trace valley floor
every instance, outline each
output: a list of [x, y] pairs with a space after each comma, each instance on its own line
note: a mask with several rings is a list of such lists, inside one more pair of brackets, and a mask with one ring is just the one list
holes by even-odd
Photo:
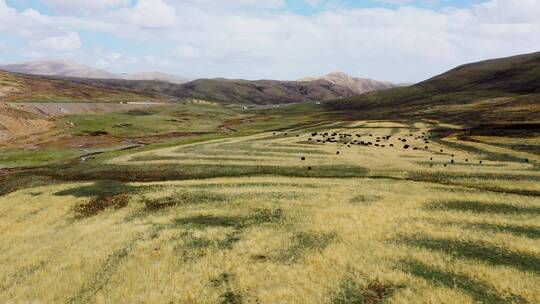
[[[307, 124], [276, 131], [241, 136], [227, 135], [200, 141], [115, 154], [33, 177], [33, 186], [16, 189], [0, 197], [0, 303], [297, 303], [508, 303], [540, 303], [540, 137], [478, 133], [431, 121], [349, 121], [331, 123]], [[46, 175], [52, 182], [35, 183]]]

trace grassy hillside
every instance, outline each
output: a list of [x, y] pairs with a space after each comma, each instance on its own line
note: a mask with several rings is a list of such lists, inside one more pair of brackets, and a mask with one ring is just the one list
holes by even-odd
[[[2, 142], [0, 137], [0, 168], [27, 167], [41, 166], [52, 163], [61, 162], [68, 162], [86, 154], [112, 150], [117, 150], [136, 145], [150, 145], [165, 142], [172, 142], [198, 136], [214, 136], [225, 135], [228, 130], [224, 127], [236, 128], [235, 123], [241, 123], [244, 117], [249, 117], [237, 109], [225, 107], [200, 104], [169, 104], [142, 108], [133, 108], [127, 107], [122, 111], [69, 114], [48, 119], [36, 114], [25, 112], [11, 114], [20, 120], [24, 114], [28, 117], [23, 122], [25, 126], [32, 127], [31, 123], [34, 122], [36, 134], [18, 132], [17, 137], [9, 141]], [[0, 127], [8, 122], [0, 110]], [[41, 126], [33, 121], [42, 122]], [[4, 133], [0, 130], [0, 136]]]
[[468, 91], [472, 90], [477, 91], [494, 91], [505, 93], [525, 94], [540, 93], [540, 52], [535, 53], [515, 56], [506, 58], [496, 59], [463, 65], [443, 74], [423, 82], [417, 85], [429, 91], [442, 92]]
[[185, 84], [174, 84], [155, 81], [135, 81], [91, 79], [69, 79], [72, 81], [107, 88], [122, 88], [136, 92], [149, 92], [166, 95], [176, 99], [199, 99], [223, 103], [260, 104], [261, 105], [274, 104], [295, 103], [309, 101], [320, 101], [352, 96], [355, 95], [351, 89], [322, 80], [301, 82], [291, 81], [262, 80], [256, 81], [224, 79], [201, 79]]
[[163, 99], [159, 94], [152, 93], [138, 92], [134, 93], [122, 88], [102, 87], [50, 77], [18, 74], [2, 71], [0, 71], [0, 102], [23, 101], [71, 102], [74, 101], [79, 102], [83, 101], [104, 102], [142, 101], [152, 99]]
[[[55, 135], [56, 130], [53, 116], [60, 116], [69, 113], [84, 113], [88, 112], [97, 113], [127, 110], [140, 107], [145, 107], [145, 105], [121, 104], [126, 102], [149, 101], [163, 101], [168, 100], [159, 94], [142, 92], [131, 92], [122, 88], [99, 87], [87, 84], [74, 82], [51, 77], [26, 75], [0, 71], [0, 138], [1, 158], [6, 156], [4, 149], [8, 146], [17, 148], [26, 147], [29, 143]], [[62, 153], [52, 153], [61, 157]]]
[[378, 92], [373, 92], [350, 98], [344, 99], [327, 104], [328, 109], [353, 111], [354, 115], [376, 117], [418, 117], [440, 119], [468, 124], [499, 121], [505, 122], [520, 121], [540, 121], [540, 53], [529, 54], [463, 65], [448, 72], [412, 86], [392, 89]]
[[313, 100], [326, 100], [355, 95], [349, 88], [333, 84], [324, 80], [309, 82], [279, 81], [265, 80], [255, 81], [237, 80], [215, 79], [202, 79], [183, 85], [183, 90], [179, 95], [183, 97], [191, 97], [214, 100], [261, 104], [269, 104], [301, 102]]

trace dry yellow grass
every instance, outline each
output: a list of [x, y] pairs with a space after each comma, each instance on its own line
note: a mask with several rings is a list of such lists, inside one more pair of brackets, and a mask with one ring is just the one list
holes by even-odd
[[[324, 132], [360, 134], [363, 141], [392, 134], [385, 148], [329, 143], [324, 144], [309, 140], [311, 131], [260, 134], [246, 137], [217, 140], [132, 154], [109, 160], [110, 165], [139, 165], [148, 168], [158, 164], [179, 166], [193, 164], [239, 166], [277, 166], [299, 170], [326, 165], [335, 166], [337, 178], [266, 176], [225, 177], [176, 181], [107, 184], [98, 182], [70, 183], [25, 189], [0, 197], [0, 302], [81, 303], [377, 303], [383, 300], [387, 303], [540, 303], [540, 214], [538, 161], [532, 154], [528, 163], [518, 161], [525, 153], [486, 143], [473, 143], [483, 154], [449, 144], [452, 138], [430, 142], [429, 149], [411, 150], [425, 145], [412, 139], [434, 126], [427, 122], [410, 126], [393, 122], [357, 122], [346, 126], [329, 126]], [[109, 199], [82, 216], [76, 211], [106, 194], [103, 189], [114, 189], [111, 195], [126, 194], [129, 198], [125, 205], [113, 205]], [[367, 169], [362, 176], [339, 178], [340, 168], [353, 165]], [[494, 152], [514, 156], [516, 160], [489, 160]], [[412, 148], [405, 150], [399, 138], [406, 138]]]

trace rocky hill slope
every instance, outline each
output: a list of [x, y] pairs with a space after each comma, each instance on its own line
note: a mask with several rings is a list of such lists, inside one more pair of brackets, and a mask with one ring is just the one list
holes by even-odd
[[396, 87], [397, 86], [389, 82], [386, 82], [363, 78], [358, 78], [352, 77], [344, 73], [340, 72], [335, 72], [323, 76], [315, 77], [309, 77], [300, 79], [300, 81], [306, 81], [325, 80], [337, 85], [349, 88], [357, 95], [368, 92], [373, 91], [383, 90]]

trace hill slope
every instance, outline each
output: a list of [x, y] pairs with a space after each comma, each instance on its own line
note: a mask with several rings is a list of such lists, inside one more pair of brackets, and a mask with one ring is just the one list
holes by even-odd
[[[16, 145], [21, 142], [23, 138], [28, 139], [40, 134], [44, 134], [55, 128], [55, 123], [48, 118], [54, 115], [49, 112], [72, 113], [77, 113], [78, 107], [84, 112], [98, 113], [123, 110], [142, 107], [146, 105], [132, 105], [118, 104], [122, 102], [156, 100], [162, 100], [163, 97], [153, 94], [140, 94], [121, 89], [99, 87], [50, 77], [18, 74], [0, 71], [0, 147], [5, 147], [6, 143], [12, 142]], [[69, 102], [64, 105], [60, 102]], [[95, 104], [100, 101], [104, 104]], [[77, 105], [76, 102], [83, 102]], [[24, 102], [19, 104], [15, 102]]]
[[10, 72], [0, 71], [0, 102], [21, 101], [75, 101], [110, 102], [133, 101], [142, 101], [150, 99], [161, 99], [160, 95], [149, 93], [133, 93], [121, 88], [102, 87], [98, 87], [82, 83], [49, 77], [32, 75], [15, 74]]
[[540, 52], [535, 53], [485, 61], [463, 65], [445, 73], [409, 87], [396, 88], [384, 91], [367, 93], [362, 95], [333, 102], [327, 104], [328, 109], [354, 111], [356, 115], [364, 115], [392, 117], [419, 117], [441, 119], [458, 122], [466, 122], [473, 123], [500, 121], [540, 121]]
[[112, 79], [69, 79], [72, 81], [100, 87], [115, 88], [121, 88], [136, 92], [142, 92], [166, 95], [179, 99], [200, 99], [224, 103], [258, 104], [263, 105], [271, 104], [292, 103], [311, 101], [321, 101], [349, 97], [356, 95], [351, 89], [323, 80], [301, 82], [295, 81], [257, 80], [259, 81], [223, 79], [200, 79], [184, 84], [177, 84], [155, 81], [131, 81]]
[[256, 81], [240, 80], [218, 79], [201, 79], [185, 84], [173, 95], [178, 97], [208, 99], [212, 100], [244, 103], [249, 102], [257, 104], [266, 104], [289, 103], [301, 102], [317, 100], [328, 100], [343, 97], [347, 97], [355, 95], [353, 91], [348, 88], [330, 83], [330, 82], [323, 80], [303, 82], [263, 80]]
[[476, 90], [485, 90], [509, 93], [517, 93], [521, 94], [534, 93], [540, 93], [540, 52], [497, 59], [462, 65], [443, 74], [430, 79], [418, 84], [420, 87], [437, 92], [446, 92]]
[[299, 81], [304, 81], [325, 80], [337, 85], [349, 88], [356, 94], [360, 94], [372, 91], [382, 90], [396, 87], [397, 86], [389, 82], [385, 82], [362, 78], [358, 78], [352, 77], [344, 73], [340, 72], [335, 72], [323, 76], [317, 77], [309, 77], [300, 79]]

